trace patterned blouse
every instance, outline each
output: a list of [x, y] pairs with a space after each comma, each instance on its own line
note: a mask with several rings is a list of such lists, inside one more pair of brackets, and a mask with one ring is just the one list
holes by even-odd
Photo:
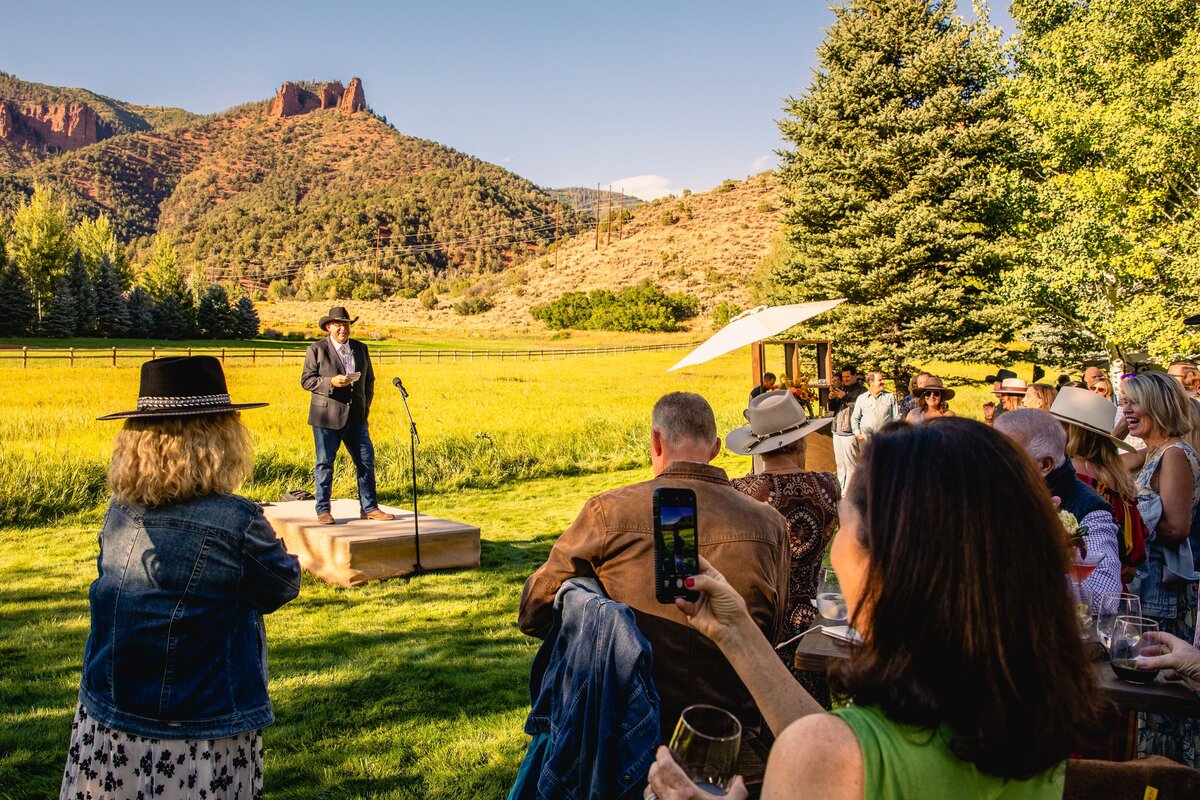
[[791, 566], [787, 618], [790, 637], [808, 628], [817, 618], [816, 610], [810, 601], [815, 598], [825, 548], [838, 525], [837, 506], [841, 496], [837, 476], [827, 472], [797, 472], [786, 474], [761, 473], [732, 480], [732, 485], [744, 494], [771, 505], [785, 517], [788, 523]]

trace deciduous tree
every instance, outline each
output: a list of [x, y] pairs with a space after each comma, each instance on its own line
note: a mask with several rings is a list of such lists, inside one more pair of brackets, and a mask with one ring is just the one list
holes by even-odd
[[31, 199], [22, 202], [13, 216], [12, 257], [27, 276], [33, 289], [40, 316], [42, 304], [54, 290], [60, 277], [67, 271], [75, 250], [70, 237], [66, 204], [58, 201], [50, 187], [38, 184]]

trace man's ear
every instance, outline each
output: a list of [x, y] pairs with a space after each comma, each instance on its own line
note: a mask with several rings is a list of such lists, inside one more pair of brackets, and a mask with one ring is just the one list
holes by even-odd
[[651, 435], [651, 442], [652, 454], [657, 457], [662, 455], [663, 451], [663, 445], [660, 431], [652, 428]]
[[708, 461], [712, 461], [720, 452], [722, 445], [720, 438], [719, 437], [714, 440], [708, 456]]

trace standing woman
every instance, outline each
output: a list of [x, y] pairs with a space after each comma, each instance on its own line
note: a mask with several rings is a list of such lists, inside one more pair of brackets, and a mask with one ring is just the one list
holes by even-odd
[[916, 423], [943, 416], [954, 416], [953, 412], [948, 408], [947, 401], [954, 397], [956, 391], [944, 387], [941, 378], [929, 376], [925, 380], [924, 385], [917, 390], [918, 401], [916, 406], [906, 415], [905, 422]]
[[[1186, 440], [1192, 428], [1188, 398], [1178, 380], [1158, 372], [1145, 372], [1122, 381], [1121, 401], [1130, 434], [1145, 441], [1146, 449], [1122, 457], [1130, 470], [1135, 470], [1139, 509], [1151, 533], [1146, 564], [1138, 570], [1136, 582], [1143, 615], [1157, 619], [1161, 629], [1186, 641], [1193, 641], [1196, 633], [1197, 580], [1189, 538], [1194, 508], [1200, 497], [1200, 459]], [[1194, 767], [1200, 765], [1200, 721], [1159, 715], [1145, 715], [1145, 725], [1139, 732], [1139, 753], [1164, 755]]]
[[209, 800], [249, 799], [262, 797], [262, 728], [275, 721], [268, 697], [266, 641], [262, 618], [298, 595], [300, 572], [297, 559], [286, 552], [257, 504], [232, 493], [252, 469], [251, 440], [237, 410], [263, 406], [267, 403], [231, 404], [220, 362], [209, 356], [160, 358], [143, 364], [136, 410], [99, 418], [127, 420], [117, 437], [107, 476], [113, 495], [100, 535], [99, 574], [89, 591], [91, 621], [75, 718], [60, 798], [205, 798]]
[[1129, 585], [1146, 556], [1146, 541], [1150, 533], [1137, 506], [1138, 491], [1131, 476], [1121, 459], [1120, 451], [1135, 452], [1133, 447], [1111, 435], [1115, 423], [1116, 407], [1094, 388], [1103, 381], [1097, 381], [1092, 390], [1064, 385], [1049, 410], [1050, 414], [1064, 424], [1067, 434], [1066, 451], [1079, 478], [1109, 502], [1117, 525], [1122, 584]]
[[[837, 526], [837, 508], [840, 497], [840, 486], [836, 476], [827, 472], [810, 472], [805, 469], [806, 447], [805, 436], [830, 424], [833, 418], [808, 419], [803, 409], [790, 393], [776, 391], [753, 399], [744, 414], [750, 424], [730, 432], [726, 438], [726, 446], [735, 453], [762, 457], [763, 471], [730, 481], [741, 492], [770, 505], [787, 519], [791, 560], [785, 639], [795, 636], [810, 627], [818, 616], [812, 602], [815, 597], [825, 549]], [[828, 685], [823, 673], [792, 668], [795, 645], [782, 649], [780, 654], [798, 682], [826, 709], [830, 706]]]
[[1057, 388], [1048, 384], [1034, 384], [1029, 386], [1022, 403], [1022, 407], [1043, 410], [1049, 410], [1057, 395]]
[[1114, 394], [1112, 385], [1106, 378], [1100, 378], [1092, 384], [1090, 390], [1094, 393], [1102, 397], [1110, 403], [1114, 403]]

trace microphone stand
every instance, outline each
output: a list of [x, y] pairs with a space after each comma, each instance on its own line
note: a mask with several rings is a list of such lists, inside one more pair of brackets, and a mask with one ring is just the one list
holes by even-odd
[[401, 393], [402, 399], [410, 424], [410, 443], [412, 474], [412, 488], [414, 523], [414, 541], [416, 562], [413, 567], [413, 575], [417, 576], [427, 573], [420, 561], [418, 497], [415, 450], [419, 440], [419, 435], [407, 401], [409, 394], [403, 385], [400, 378], [393, 378], [393, 383]]

